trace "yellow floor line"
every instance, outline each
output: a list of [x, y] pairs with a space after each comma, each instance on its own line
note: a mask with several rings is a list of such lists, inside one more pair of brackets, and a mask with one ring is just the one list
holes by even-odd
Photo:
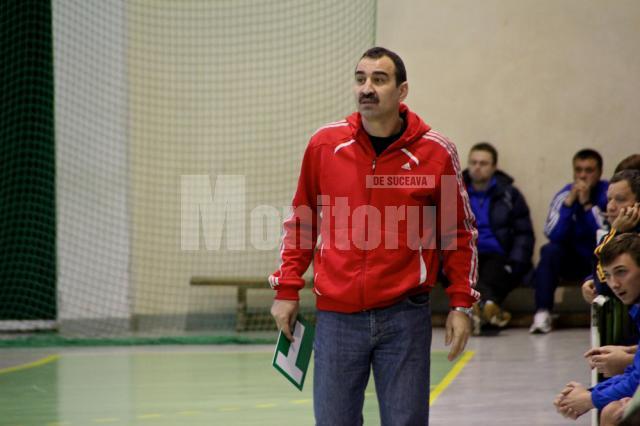
[[146, 414], [142, 414], [137, 416], [137, 418], [142, 420], [149, 419], [154, 419], [163, 417], [163, 414], [153, 413], [150, 413]]
[[55, 361], [60, 357], [57, 355], [52, 355], [33, 362], [17, 366], [0, 369], [0, 374], [4, 374], [23, 370], [41, 366], [51, 362]]
[[271, 403], [259, 403], [261, 404], [256, 404], [256, 408], [263, 409], [267, 409], [277, 407], [277, 404]]
[[460, 359], [453, 367], [443, 379], [430, 394], [429, 406], [433, 404], [441, 393], [447, 388], [468, 362], [474, 356], [475, 352], [469, 351], [464, 353]]
[[180, 415], [183, 416], [195, 416], [203, 414], [201, 411], [182, 411], [177, 413]]

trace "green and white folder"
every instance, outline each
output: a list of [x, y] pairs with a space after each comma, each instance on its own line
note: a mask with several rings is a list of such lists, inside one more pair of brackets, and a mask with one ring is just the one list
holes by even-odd
[[312, 353], [314, 336], [314, 327], [300, 316], [298, 316], [293, 330], [294, 342], [289, 341], [282, 332], [279, 333], [273, 359], [273, 367], [277, 370], [295, 386], [301, 391], [303, 386]]

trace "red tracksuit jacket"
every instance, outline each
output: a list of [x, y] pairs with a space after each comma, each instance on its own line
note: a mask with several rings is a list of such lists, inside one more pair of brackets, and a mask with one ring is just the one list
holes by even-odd
[[399, 110], [406, 122], [406, 128], [402, 136], [377, 157], [362, 124], [360, 113], [354, 113], [344, 120], [323, 126], [312, 136], [304, 155], [298, 185], [292, 204], [292, 214], [284, 220], [280, 268], [269, 277], [270, 285], [277, 291], [276, 299], [298, 300], [298, 292], [304, 285], [303, 275], [314, 258], [314, 289], [318, 309], [348, 313], [392, 305], [408, 295], [429, 291], [436, 283], [440, 260], [450, 284], [446, 289], [451, 306], [469, 307], [480, 298], [474, 288], [477, 276], [476, 226], [463, 181], [455, 145], [434, 131], [402, 103]]

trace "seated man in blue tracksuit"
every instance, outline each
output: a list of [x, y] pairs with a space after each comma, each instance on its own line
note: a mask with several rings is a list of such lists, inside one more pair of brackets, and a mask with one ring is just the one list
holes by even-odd
[[471, 148], [468, 160], [468, 167], [463, 173], [473, 212], [475, 216], [479, 235], [477, 245], [479, 257], [477, 289], [482, 295], [481, 301], [474, 306], [474, 334], [479, 334], [482, 325], [488, 324], [500, 328], [505, 327], [511, 319], [510, 313], [501, 309], [500, 305], [511, 290], [521, 282], [523, 277], [531, 268], [531, 260], [535, 240], [528, 206], [523, 196], [513, 184], [513, 179], [505, 173], [497, 169], [498, 153], [492, 145], [482, 141]]
[[[637, 327], [640, 328], [640, 235], [633, 233], [626, 233], [616, 237], [603, 248], [600, 254], [600, 262], [604, 271], [607, 284], [618, 298], [625, 304], [630, 306], [629, 313]], [[589, 389], [576, 382], [570, 382], [555, 399], [554, 404], [558, 412], [564, 416], [575, 419], [593, 408], [602, 410], [610, 404], [614, 404], [625, 398], [632, 397], [640, 383], [640, 351], [637, 351], [632, 364], [621, 374], [604, 381]]]
[[610, 180], [607, 195], [608, 202], [605, 216], [607, 220], [607, 233], [601, 238], [595, 251], [594, 271], [588, 279], [592, 280], [583, 284], [583, 296], [588, 303], [592, 303], [594, 298], [600, 294], [612, 296], [612, 292], [606, 285], [598, 266], [597, 257], [603, 246], [616, 235], [628, 232], [640, 233], [640, 170], [623, 170], [614, 174]]
[[600, 178], [602, 174], [602, 158], [598, 152], [590, 149], [583, 149], [573, 156], [573, 171], [574, 181], [568, 184], [556, 194], [551, 203], [544, 230], [549, 242], [541, 248], [540, 259], [534, 275], [536, 313], [530, 331], [532, 333], [548, 333], [551, 329], [551, 311], [553, 307], [554, 293], [560, 278], [571, 280], [582, 280], [591, 273], [591, 261], [593, 252], [596, 246], [596, 233], [603, 225], [603, 213], [606, 209], [608, 183]]

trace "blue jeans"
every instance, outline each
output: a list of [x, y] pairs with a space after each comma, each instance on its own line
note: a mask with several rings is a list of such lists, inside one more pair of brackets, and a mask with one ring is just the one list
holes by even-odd
[[317, 426], [359, 425], [363, 423], [362, 411], [366, 386], [372, 369], [374, 378], [382, 425], [428, 425], [430, 378], [431, 315], [428, 293], [408, 298], [390, 307], [349, 314], [318, 310], [314, 346], [314, 410]]

